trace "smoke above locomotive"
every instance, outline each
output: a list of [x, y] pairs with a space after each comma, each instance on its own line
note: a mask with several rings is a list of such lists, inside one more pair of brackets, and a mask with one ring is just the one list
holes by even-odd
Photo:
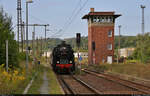
[[52, 66], [54, 71], [60, 73], [60, 72], [64, 72], [68, 71], [66, 72], [71, 72], [75, 71], [75, 65], [74, 56], [74, 52], [72, 48], [68, 43], [67, 45], [65, 41], [62, 41], [62, 43], [58, 45], [53, 49], [52, 54]]

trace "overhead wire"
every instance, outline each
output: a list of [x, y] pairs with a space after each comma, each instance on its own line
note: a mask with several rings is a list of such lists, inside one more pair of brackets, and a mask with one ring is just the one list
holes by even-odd
[[80, 7], [80, 8], [74, 16], [74, 18], [72, 18], [72, 19], [69, 23], [67, 27], [64, 31], [65, 32], [68, 28], [70, 24], [71, 26], [71, 22], [72, 24], [73, 22], [77, 16], [85, 6], [88, 2], [88, 0], [86, 0], [83, 5], [83, 6]]
[[80, 6], [81, 0], [79, 0], [79, 1], [73, 11], [71, 15], [67, 21], [66, 23], [65, 21], [65, 23], [62, 29], [63, 29], [67, 26], [69, 21], [71, 20], [75, 13], [78, 7], [79, 4]]
[[64, 32], [65, 34], [67, 30], [76, 18], [77, 16], [86, 5], [87, 4], [89, 0], [86, 0], [84, 3], [76, 13], [70, 21], [66, 27], [65, 29], [64, 27], [62, 34], [60, 34], [60, 36], [64, 36], [65, 35]]
[[[59, 38], [61, 37], [64, 36], [67, 30], [73, 22], [77, 16], [85, 6], [88, 3], [89, 0], [86, 0], [83, 5], [81, 5], [81, 0], [79, 0], [79, 2], [77, 4], [76, 7], [73, 10], [71, 15], [69, 18], [65, 23], [62, 29], [60, 29], [57, 32], [53, 33], [51, 36], [49, 36], [51, 38], [52, 36], [53, 38], [59, 37]], [[32, 15], [30, 13], [29, 16], [31, 16], [31, 18], [35, 19], [41, 22], [44, 22], [44, 23], [49, 23], [42, 20]], [[79, 9], [78, 9], [78, 6], [80, 6]], [[78, 9], [78, 10], [77, 10]], [[52, 31], [52, 30], [51, 31]]]
[[69, 20], [68, 18], [64, 25], [60, 31], [56, 32], [56, 34], [53, 34], [52, 37], [59, 37], [60, 34], [61, 36], [61, 34], [65, 28], [67, 26], [68, 26], [69, 21], [72, 19], [76, 11], [77, 11], [78, 5], [80, 5], [81, 1], [82, 0], [79, 0], [79, 1], [73, 10], [70, 16], [69, 18], [68, 16]]
[[29, 15], [30, 17], [38, 21], [43, 22], [43, 23], [47, 24], [49, 23], [36, 17], [30, 14]]
[[[30, 14], [29, 16], [33, 19], [37, 20], [43, 23], [45, 23], [45, 24], [49, 24], [49, 23], [43, 20], [39, 19], [38, 17], [36, 17]], [[57, 31], [56, 30], [61, 30], [61, 29], [57, 29], [54, 25], [50, 24], [52, 29], [51, 30], [51, 32], [54, 32], [52, 35], [57, 34]], [[50, 39], [52, 36], [49, 36]], [[55, 27], [53, 28], [53, 27]], [[52, 26], [53, 26], [53, 27]], [[55, 31], [56, 31], [56, 32]]]

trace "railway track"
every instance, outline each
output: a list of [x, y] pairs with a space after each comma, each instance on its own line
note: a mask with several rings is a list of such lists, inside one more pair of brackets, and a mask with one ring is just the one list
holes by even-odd
[[59, 75], [57, 76], [60, 83], [66, 95], [67, 94], [101, 94], [101, 92], [100, 92], [83, 81], [79, 79], [72, 75], [68, 76], [70, 75]]
[[89, 74], [94, 75], [98, 77], [106, 79], [113, 82], [117, 84], [119, 84], [123, 86], [127, 87], [134, 90], [134, 92], [132, 93], [139, 94], [150, 94], [150, 87], [148, 86], [137, 83], [127, 80], [119, 78], [115, 76], [110, 75], [105, 73], [99, 73], [94, 71], [86, 70], [88, 69], [83, 69], [83, 71]]

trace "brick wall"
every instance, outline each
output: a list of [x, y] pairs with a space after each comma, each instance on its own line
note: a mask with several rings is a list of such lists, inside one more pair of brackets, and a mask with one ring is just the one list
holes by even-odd
[[[92, 41], [95, 41], [96, 48], [95, 51], [95, 56], [96, 60], [95, 63], [98, 64], [101, 62], [103, 62], [103, 58], [105, 63], [106, 61], [107, 63], [107, 56], [112, 56], [113, 61], [114, 59], [114, 24], [110, 24], [106, 23], [108, 24], [94, 24], [90, 25], [89, 23], [88, 32], [88, 48], [89, 52], [88, 55], [89, 53], [88, 61], [89, 59], [89, 64], [92, 64], [93, 59], [93, 55], [91, 54], [93, 54], [92, 45]], [[108, 50], [107, 47], [107, 46], [110, 42], [112, 45], [112, 50]], [[112, 30], [112, 37], [108, 37], [108, 31], [111, 30]]]

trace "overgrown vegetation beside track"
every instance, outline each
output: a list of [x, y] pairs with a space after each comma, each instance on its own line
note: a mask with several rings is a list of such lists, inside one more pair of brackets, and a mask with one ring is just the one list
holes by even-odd
[[51, 69], [49, 64], [46, 64], [45, 59], [43, 56], [41, 59], [41, 64], [40, 64], [37, 72], [38, 72], [37, 76], [35, 77], [34, 81], [31, 86], [28, 92], [28, 94], [40, 94], [40, 89], [44, 81], [43, 80], [43, 75], [45, 71], [47, 75], [49, 89], [49, 93], [46, 94], [63, 94], [60, 86], [58, 80], [57, 82], [57, 78], [55, 74], [52, 69]]
[[57, 82], [57, 78], [52, 69], [48, 68], [46, 68], [47, 72], [47, 76], [49, 80], [50, 94], [63, 94], [60, 86], [58, 80]]
[[130, 75], [136, 77], [144, 78], [145, 79], [149, 79], [150, 81], [150, 74], [149, 76], [150, 72], [150, 65], [149, 63], [145, 64], [141, 63], [137, 63], [137, 61], [135, 60], [129, 60], [125, 62], [127, 63], [122, 63], [118, 64], [114, 63], [115, 64], [101, 64], [93, 66], [88, 66], [88, 62], [87, 62], [88, 60], [87, 59], [83, 59], [81, 63], [82, 64], [82, 68], [87, 68], [95, 70], [96, 71], [103, 72], [107, 71], [105, 72], [110, 72], [123, 74]]
[[39, 89], [41, 86], [43, 82], [43, 74], [45, 67], [41, 65], [39, 65], [37, 69], [37, 75], [35, 76], [34, 81], [29, 89], [28, 94], [40, 94], [40, 90]]
[[93, 69], [100, 72], [105, 72], [103, 71], [118, 73], [130, 75], [136, 77], [144, 78], [145, 79], [149, 79], [150, 81], [150, 74], [149, 76], [150, 72], [150, 69], [149, 71], [150, 67], [150, 64], [103, 64], [95, 66], [90, 66], [90, 69]]
[[12, 70], [13, 69], [9, 69], [9, 72], [6, 72], [4, 65], [3, 63], [0, 67], [0, 74], [1, 72], [0, 77], [0, 94], [22, 94], [27, 85], [32, 78], [36, 71], [36, 69], [33, 69], [30, 65], [29, 71], [28, 69], [28, 73], [26, 76], [26, 69], [24, 68], [20, 69], [22, 68], [16, 68]]

